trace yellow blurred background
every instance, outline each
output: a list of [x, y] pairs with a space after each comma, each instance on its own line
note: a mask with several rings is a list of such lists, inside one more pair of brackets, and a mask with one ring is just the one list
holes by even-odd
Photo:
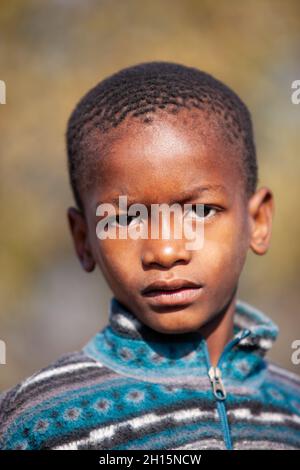
[[269, 185], [275, 195], [275, 214], [271, 246], [266, 256], [260, 257], [250, 253], [240, 282], [238, 297], [265, 311], [280, 327], [280, 335], [268, 357], [294, 372], [300, 373], [300, 367], [291, 363], [292, 342], [300, 337], [299, 307], [300, 223], [298, 209], [300, 162], [300, 106], [291, 103], [291, 83], [300, 77], [300, 5], [299, 1], [253, 0], [249, 1], [165, 0], [140, 1], [136, 0], [26, 0], [2, 0], [0, 4], [0, 79], [5, 81], [7, 89], [6, 105], [0, 105], [0, 254], [1, 266], [0, 299], [0, 338], [6, 342], [6, 365], [0, 365], [0, 391], [13, 385], [66, 352], [80, 349], [108, 320], [107, 308], [111, 293], [99, 272], [84, 273], [74, 253], [66, 217], [66, 208], [73, 203], [68, 180], [64, 136], [67, 118], [80, 97], [102, 79], [124, 67], [148, 60], [167, 60], [198, 67], [212, 74], [233, 88], [247, 104], [253, 117], [260, 174], [259, 185]]

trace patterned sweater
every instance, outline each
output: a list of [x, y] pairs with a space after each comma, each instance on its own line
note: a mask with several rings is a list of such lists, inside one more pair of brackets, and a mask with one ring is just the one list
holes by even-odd
[[216, 368], [211, 368], [206, 342], [197, 332], [169, 335], [157, 332], [141, 322], [114, 297], [110, 300], [109, 323], [80, 350], [63, 355], [49, 365], [0, 395], [0, 449], [87, 449], [108, 450], [143, 449], [151, 450], [164, 449], [300, 449], [300, 379], [295, 375], [266, 361], [264, 357], [279, 332], [276, 325], [259, 310], [238, 299], [236, 303], [234, 337], [224, 349]]

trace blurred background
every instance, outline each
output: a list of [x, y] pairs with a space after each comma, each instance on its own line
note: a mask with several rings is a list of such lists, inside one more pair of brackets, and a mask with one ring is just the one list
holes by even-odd
[[275, 197], [275, 214], [271, 246], [267, 254], [261, 257], [249, 253], [239, 288], [239, 297], [261, 309], [279, 325], [281, 333], [269, 355], [270, 359], [299, 374], [300, 367], [291, 363], [292, 342], [300, 337], [299, 307], [300, 295], [300, 221], [298, 211], [300, 157], [300, 106], [291, 103], [291, 83], [300, 77], [300, 5], [298, 1], [254, 0], [243, 2], [231, 0], [217, 2], [201, 0], [155, 0], [142, 2], [138, 0], [50, 0], [43, 2], [36, 0], [2, 0], [0, 6], [0, 79], [6, 82], [7, 91], [6, 104], [0, 106], [0, 338], [6, 342], [6, 365], [0, 365], [0, 391], [10, 387], [66, 352], [78, 350], [100, 329], [107, 323], [110, 292], [99, 271], [88, 274], [82, 271], [74, 252], [66, 217], [66, 208], [73, 204], [67, 171], [64, 136], [67, 119], [74, 106], [84, 93], [102, 79], [124, 67], [148, 60], [167, 60], [198, 67], [212, 74], [233, 88], [248, 105], [253, 118], [260, 172], [259, 185], [270, 185]]

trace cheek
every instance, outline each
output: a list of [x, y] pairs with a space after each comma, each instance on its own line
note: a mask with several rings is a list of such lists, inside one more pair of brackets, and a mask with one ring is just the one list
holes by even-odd
[[224, 279], [235, 279], [239, 276], [245, 261], [247, 251], [246, 247], [245, 230], [240, 226], [223, 223], [218, 231], [210, 231], [209, 228], [205, 234], [203, 248], [199, 252], [200, 263], [203, 263], [204, 270], [208, 277], [212, 276]]
[[98, 240], [97, 242], [96, 251], [97, 263], [109, 282], [114, 284], [129, 285], [133, 282], [133, 275], [138, 276], [138, 265], [139, 261], [138, 252], [138, 243], [135, 241], [131, 242], [128, 240]]

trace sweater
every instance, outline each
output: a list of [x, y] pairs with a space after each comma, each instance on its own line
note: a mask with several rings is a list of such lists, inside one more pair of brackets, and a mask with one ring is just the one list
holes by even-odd
[[265, 356], [278, 335], [278, 328], [263, 312], [241, 300], [236, 300], [233, 338], [225, 347], [216, 367], [211, 367], [206, 341], [198, 331], [172, 335], [157, 332], [143, 323], [113, 296], [109, 305], [109, 322], [79, 350], [65, 354], [0, 395], [0, 449], [27, 449], [31, 450], [52, 449], [136, 450], [175, 449], [195, 450], [216, 449], [300, 449], [300, 380], [298, 376], [268, 361]]

